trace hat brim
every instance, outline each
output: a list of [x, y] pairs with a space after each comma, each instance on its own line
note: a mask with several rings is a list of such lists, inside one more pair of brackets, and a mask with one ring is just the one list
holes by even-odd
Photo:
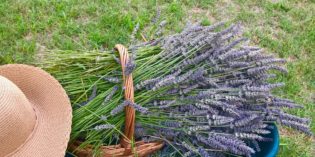
[[37, 125], [29, 140], [28, 140], [16, 151], [10, 155], [14, 156], [33, 157], [63, 157], [65, 154], [69, 139], [71, 130], [72, 116], [72, 110], [70, 101], [65, 91], [57, 80], [45, 71], [39, 68], [27, 65], [17, 64], [9, 64], [7, 65], [0, 66], [0, 75], [4, 76], [15, 84], [21, 89], [28, 99], [35, 107], [37, 116]]

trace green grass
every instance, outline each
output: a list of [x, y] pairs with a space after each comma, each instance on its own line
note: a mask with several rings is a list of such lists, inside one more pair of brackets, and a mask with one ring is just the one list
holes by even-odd
[[[141, 33], [136, 34], [137, 39], [142, 40], [141, 34], [148, 39], [154, 38], [154, 30], [158, 27], [150, 22], [156, 11], [157, 6], [161, 9], [161, 20], [168, 20], [165, 33], [178, 32], [184, 27], [187, 20], [194, 21], [200, 21], [202, 25], [208, 25], [219, 21], [240, 22], [244, 28], [244, 33], [253, 43], [261, 46], [269, 52], [289, 60], [287, 66], [290, 71], [288, 76], [278, 79], [285, 82], [287, 86], [275, 92], [284, 97], [292, 99], [299, 103], [304, 104], [306, 108], [293, 111], [296, 115], [312, 117], [312, 131], [315, 132], [315, 62], [315, 2], [294, 0], [288, 1], [273, 0], [267, 1], [255, 0], [251, 1], [239, 0], [234, 1], [230, 0], [219, 1], [213, 0], [178, 1], [166, 0], [162, 1], [122, 0], [113, 2], [104, 0], [87, 1], [83, 2], [76, 0], [20, 0], [16, 1], [2, 0], [0, 4], [0, 63], [31, 63], [36, 62], [36, 58], [45, 52], [45, 49], [66, 49], [70, 50], [85, 49], [112, 49], [116, 43], [128, 44], [133, 27], [139, 22]], [[299, 156], [308, 157], [315, 156], [315, 140], [286, 128], [281, 131], [282, 136], [279, 156]]]

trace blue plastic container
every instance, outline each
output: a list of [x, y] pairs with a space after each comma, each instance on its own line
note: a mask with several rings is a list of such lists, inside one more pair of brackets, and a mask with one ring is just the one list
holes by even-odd
[[261, 149], [261, 151], [254, 154], [253, 157], [276, 157], [277, 154], [279, 149], [280, 138], [278, 129], [276, 125], [274, 124], [269, 124], [274, 127], [272, 129], [270, 134], [265, 135], [265, 137], [271, 138], [274, 140], [270, 142], [260, 142], [259, 145]]
[[66, 152], [65, 157], [75, 157], [75, 156], [68, 152]]
[[70, 153], [66, 152], [65, 157], [73, 157], [75, 156]]
[[[274, 127], [271, 129], [271, 133], [264, 136], [270, 138], [271, 138], [274, 140], [270, 142], [261, 142], [260, 141], [259, 146], [261, 150], [260, 152], [257, 152], [251, 156], [254, 157], [276, 157], [276, 156], [278, 152], [280, 139], [278, 129], [275, 124], [269, 124]], [[65, 157], [74, 157], [74, 156], [67, 152]]]

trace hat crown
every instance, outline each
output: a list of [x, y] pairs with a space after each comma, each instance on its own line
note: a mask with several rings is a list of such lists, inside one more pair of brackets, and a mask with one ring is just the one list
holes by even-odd
[[36, 113], [31, 103], [20, 89], [12, 82], [6, 78], [0, 75], [0, 147], [0, 154], [5, 154], [3, 155], [9, 154], [13, 152], [23, 145], [32, 134], [33, 131], [36, 124]]

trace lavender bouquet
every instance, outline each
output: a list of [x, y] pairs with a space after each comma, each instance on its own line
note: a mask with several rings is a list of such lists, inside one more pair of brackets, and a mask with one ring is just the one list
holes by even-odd
[[296, 104], [291, 100], [280, 98], [272, 94], [272, 89], [283, 86], [285, 84], [273, 81], [278, 75], [286, 74], [287, 70], [281, 65], [286, 61], [263, 52], [261, 48], [248, 45], [248, 40], [241, 37], [239, 25], [232, 25], [227, 27], [222, 23], [218, 23], [211, 26], [192, 25], [187, 27], [180, 33], [162, 37], [151, 41], [129, 46], [131, 58], [125, 70], [125, 75], [133, 73], [135, 88], [135, 104], [124, 100], [123, 96], [124, 88], [122, 84], [122, 73], [117, 54], [113, 51], [65, 51], [55, 50], [51, 52], [41, 64], [44, 69], [50, 72], [63, 84], [71, 99], [74, 111], [71, 139], [84, 141], [81, 146], [91, 144], [95, 146], [95, 155], [100, 155], [99, 146], [119, 143], [119, 137], [124, 124], [124, 107], [128, 105], [132, 106], [137, 110], [136, 121], [136, 140], [152, 141], [161, 140], [165, 141], [165, 149], [171, 148], [171, 152], [167, 151], [167, 156], [204, 156], [202, 157], [233, 155], [250, 156], [260, 149], [249, 147], [250, 143], [257, 146], [259, 141], [268, 141], [273, 139], [264, 138], [263, 134], [270, 134], [268, 123], [275, 123], [293, 128], [311, 136], [312, 134], [309, 128], [310, 120], [286, 113], [283, 109], [300, 108], [304, 106]]

